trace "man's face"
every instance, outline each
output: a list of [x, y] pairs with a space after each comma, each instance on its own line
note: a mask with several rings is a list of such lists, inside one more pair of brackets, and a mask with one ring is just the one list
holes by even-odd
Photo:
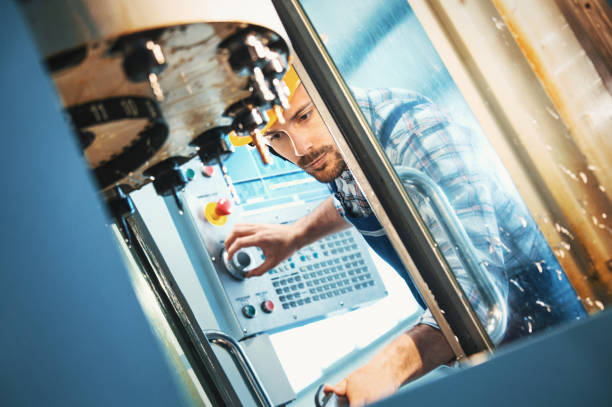
[[265, 135], [271, 147], [278, 153], [298, 166], [321, 182], [327, 183], [340, 176], [345, 167], [345, 163], [340, 154], [329, 132], [303, 86], [300, 84], [293, 95], [290, 108], [283, 113], [286, 121], [283, 125], [277, 121], [266, 131]]

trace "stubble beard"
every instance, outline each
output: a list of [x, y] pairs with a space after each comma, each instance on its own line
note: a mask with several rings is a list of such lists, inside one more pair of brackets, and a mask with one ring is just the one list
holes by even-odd
[[[310, 151], [299, 159], [297, 163], [299, 167], [303, 169], [321, 183], [328, 183], [340, 176], [346, 167], [346, 165], [340, 153], [332, 145], [326, 145], [314, 150]], [[327, 156], [325, 166], [319, 169], [308, 169], [304, 168], [325, 153], [327, 153]]]

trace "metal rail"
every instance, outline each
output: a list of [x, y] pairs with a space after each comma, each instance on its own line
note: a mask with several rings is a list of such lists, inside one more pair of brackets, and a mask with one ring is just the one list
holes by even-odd
[[138, 264], [145, 279], [156, 297], [163, 312], [190, 365], [208, 398], [216, 406], [231, 406], [240, 405], [240, 400], [197, 322], [193, 313], [177, 285], [160, 252], [137, 210], [126, 217], [126, 224], [132, 238], [131, 243], [128, 247], [130, 253]]
[[440, 223], [444, 228], [463, 260], [465, 270], [471, 277], [487, 305], [488, 311], [485, 327], [493, 342], [499, 343], [505, 334], [508, 320], [508, 311], [507, 300], [500, 289], [490, 277], [488, 272], [478, 257], [474, 246], [441, 188], [427, 175], [412, 168], [396, 165], [395, 169], [401, 180], [414, 185], [417, 190], [430, 199], [430, 203]]
[[222, 332], [214, 330], [206, 330], [204, 333], [209, 342], [219, 345], [229, 353], [245, 381], [252, 394], [261, 406], [269, 407], [273, 407], [274, 405], [264, 388], [253, 367], [239, 343], [232, 337]]

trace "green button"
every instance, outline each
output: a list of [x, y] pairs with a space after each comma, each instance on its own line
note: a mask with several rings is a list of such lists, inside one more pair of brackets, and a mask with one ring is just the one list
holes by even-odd
[[242, 311], [243, 315], [247, 318], [252, 318], [255, 316], [256, 312], [256, 310], [254, 306], [250, 305], [246, 305], [242, 307]]
[[189, 168], [185, 172], [187, 179], [191, 181], [195, 176], [195, 171], [193, 169]]

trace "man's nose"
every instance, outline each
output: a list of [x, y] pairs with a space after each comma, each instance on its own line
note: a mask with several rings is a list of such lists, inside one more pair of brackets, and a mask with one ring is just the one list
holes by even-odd
[[304, 156], [313, 146], [310, 140], [307, 136], [299, 134], [292, 134], [288, 137], [290, 137], [296, 156]]

